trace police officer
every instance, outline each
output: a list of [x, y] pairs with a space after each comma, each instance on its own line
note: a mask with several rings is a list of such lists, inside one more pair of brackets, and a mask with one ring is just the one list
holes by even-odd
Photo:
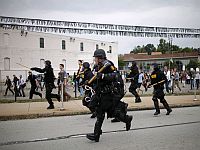
[[29, 95], [29, 99], [32, 99], [33, 95], [33, 94], [38, 95], [42, 98], [42, 93], [36, 92], [37, 84], [37, 77], [34, 75], [33, 75], [31, 71], [27, 72], [29, 73], [28, 80], [27, 78], [26, 82], [30, 81], [31, 85], [30, 94]]
[[[164, 97], [165, 95], [163, 89], [164, 91], [164, 85], [167, 80], [166, 76], [165, 76], [164, 72], [163, 72], [159, 69], [158, 64], [153, 64], [154, 68], [154, 70], [151, 75], [150, 77], [151, 79], [151, 83], [147, 86], [150, 87], [154, 84], [153, 89], [154, 87], [153, 96], [152, 100], [153, 100], [156, 111], [154, 114], [155, 115], [161, 114], [160, 113], [159, 104], [158, 99], [160, 99], [160, 101], [163, 105], [164, 107], [167, 111], [166, 115], [169, 115], [172, 111]], [[165, 82], [162, 82], [163, 81]]]
[[53, 103], [51, 98], [57, 98], [57, 99], [60, 103], [60, 95], [56, 94], [52, 94], [51, 91], [52, 93], [53, 88], [55, 88], [54, 82], [55, 78], [54, 74], [53, 69], [51, 66], [51, 62], [48, 60], [46, 60], [45, 63], [45, 68], [42, 68], [44, 69], [33, 67], [35, 68], [31, 68], [31, 70], [34, 70], [41, 73], [44, 73], [44, 81], [46, 89], [46, 98], [49, 104], [49, 108], [48, 106], [47, 109], [54, 109], [54, 103]]
[[11, 91], [14, 96], [14, 93], [12, 89], [11, 90], [12, 84], [12, 83], [9, 77], [10, 76], [6, 76], [7, 79], [6, 80], [5, 85], [7, 85], [6, 92], [5, 90], [5, 95], [3, 96], [6, 96], [9, 89]]
[[[83, 86], [83, 85], [87, 84], [87, 83], [94, 75], [91, 70], [90, 65], [88, 62], [84, 62], [83, 65], [83, 77], [81, 83], [80, 82], [79, 86]], [[92, 94], [90, 90], [85, 90], [85, 95], [82, 101], [82, 104], [88, 108], [90, 109], [88, 110], [90, 110], [92, 114], [91, 118], [95, 118], [96, 117], [96, 113], [95, 106], [94, 108], [91, 104], [90, 106], [90, 101], [88, 101], [87, 102], [86, 97], [91, 97], [91, 93]], [[91, 88], [94, 88], [94, 83], [93, 85], [89, 85], [93, 87]]]
[[[105, 51], [102, 49], [98, 49], [94, 52], [95, 62], [98, 66], [98, 71], [96, 83], [95, 94], [95, 100], [98, 100], [96, 104], [97, 108], [97, 120], [95, 124], [94, 131], [94, 133], [88, 134], [87, 133], [87, 138], [92, 141], [99, 142], [100, 134], [101, 136], [102, 132], [101, 128], [105, 117], [105, 113], [107, 113], [107, 117], [110, 118], [116, 117], [117, 118], [121, 121], [125, 123], [126, 123], [126, 131], [130, 130], [132, 118], [132, 116], [128, 116], [126, 111], [127, 105], [126, 103], [120, 101], [121, 99], [124, 95], [124, 92], [122, 95], [121, 89], [121, 85], [118, 81], [119, 74], [111, 61], [107, 60], [106, 57]], [[99, 70], [101, 70], [101, 74], [100, 72]]]
[[130, 69], [131, 71], [129, 75], [128, 74], [128, 78], [131, 78], [131, 84], [129, 88], [129, 92], [131, 92], [135, 97], [135, 103], [140, 103], [141, 101], [141, 99], [139, 95], [136, 90], [138, 87], [138, 85], [139, 71], [135, 61], [134, 62], [133, 60], [132, 65]]

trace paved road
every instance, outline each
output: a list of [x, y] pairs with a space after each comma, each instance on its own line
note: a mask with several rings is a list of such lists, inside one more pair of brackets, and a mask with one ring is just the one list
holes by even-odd
[[[90, 119], [89, 115], [75, 116], [48, 118], [44, 118], [28, 120], [8, 121], [0, 122], [0, 150], [19, 150], [23, 149], [34, 150], [38, 149], [47, 150], [55, 150], [53, 149], [62, 150], [94, 150], [128, 150], [132, 149], [139, 150], [169, 150], [180, 150], [199, 150], [200, 144], [200, 107], [192, 107], [188, 108], [181, 108], [173, 109], [173, 113], [169, 116], [165, 116], [165, 110], [162, 110], [161, 116], [155, 117], [153, 115], [153, 110], [144, 111], [128, 112], [130, 114], [134, 115], [134, 120], [132, 128], [129, 132], [125, 131], [125, 125], [122, 123], [117, 123], [111, 124], [109, 119], [104, 122], [103, 128], [104, 134], [102, 135], [99, 143], [95, 143], [90, 141], [85, 138], [85, 133], [92, 132], [95, 119]], [[17, 144], [13, 141], [18, 141], [18, 144]], [[2, 145], [7, 144], [9, 145]]]

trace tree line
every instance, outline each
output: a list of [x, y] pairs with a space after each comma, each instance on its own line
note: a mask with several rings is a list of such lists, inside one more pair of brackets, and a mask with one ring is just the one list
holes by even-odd
[[189, 47], [184, 47], [184, 48], [177, 46], [179, 45], [174, 45], [172, 42], [172, 40], [168, 42], [164, 39], [160, 39], [158, 44], [157, 47], [153, 44], [149, 44], [141, 46], [139, 45], [133, 48], [131, 52], [130, 50], [130, 53], [135, 53], [133, 54], [142, 53], [148, 53], [146, 54], [151, 55], [152, 52], [161, 52], [163, 54], [167, 53], [171, 53], [178, 52], [176, 53], [185, 52], [192, 52], [197, 51], [199, 50], [192, 47], [191, 48]]

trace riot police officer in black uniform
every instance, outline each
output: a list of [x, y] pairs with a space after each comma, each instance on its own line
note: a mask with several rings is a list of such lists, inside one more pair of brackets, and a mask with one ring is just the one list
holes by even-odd
[[[154, 88], [153, 94], [153, 98], [151, 99], [154, 101], [154, 105], [156, 110], [157, 111], [153, 114], [156, 115], [160, 114], [159, 104], [158, 100], [159, 98], [161, 103], [162, 103], [164, 107], [167, 111], [166, 115], [169, 115], [172, 111], [164, 97], [165, 95], [163, 89], [164, 91], [164, 85], [167, 80], [166, 76], [165, 76], [164, 72], [163, 72], [159, 69], [158, 64], [153, 64], [154, 68], [154, 70], [151, 75], [150, 77], [151, 79], [151, 83], [147, 86], [150, 87], [154, 84], [153, 88]], [[165, 82], [162, 82], [163, 81]]]
[[[94, 133], [88, 134], [87, 133], [87, 138], [90, 140], [98, 142], [101, 134], [102, 134], [102, 132], [101, 128], [105, 117], [105, 113], [107, 113], [107, 117], [109, 118], [113, 118], [114, 117], [125, 123], [126, 123], [126, 131], [130, 130], [132, 118], [132, 116], [129, 116], [125, 113], [127, 113], [127, 104], [123, 102], [120, 101], [124, 94], [122, 89], [121, 91], [122, 85], [119, 81], [118, 78], [120, 74], [116, 70], [113, 63], [110, 61], [106, 59], [106, 55], [104, 50], [100, 49], [97, 49], [94, 53], [95, 61], [98, 66], [98, 70], [96, 83], [95, 94], [95, 101], [97, 100], [96, 104], [97, 108], [97, 120], [95, 124], [94, 131]], [[99, 70], [101, 70], [101, 74], [100, 72]]]
[[[83, 65], [83, 76], [82, 81], [79, 85], [79, 86], [83, 86], [83, 85], [87, 84], [87, 83], [94, 75], [91, 70], [90, 65], [88, 62], [84, 62]], [[88, 108], [90, 109], [88, 110], [90, 110], [92, 114], [91, 118], [95, 118], [96, 117], [96, 113], [95, 106], [94, 108], [91, 104], [90, 106], [90, 101], [86, 99], [90, 97], [92, 93], [91, 92], [90, 90], [86, 90], [85, 88], [85, 95], [82, 101], [82, 104]], [[89, 86], [93, 87], [91, 88], [94, 88], [94, 84], [93, 84]]]
[[36, 80], [37, 82], [37, 77], [34, 75], [33, 75], [31, 71], [27, 72], [29, 73], [28, 80], [27, 78], [26, 82], [30, 81], [31, 85], [30, 94], [29, 95], [29, 99], [32, 99], [33, 95], [33, 94], [38, 95], [42, 98], [42, 93], [36, 92], [37, 84]]
[[49, 104], [49, 108], [48, 106], [47, 109], [54, 109], [54, 103], [53, 103], [51, 98], [57, 98], [57, 99], [60, 103], [60, 95], [56, 94], [52, 94], [51, 91], [52, 93], [53, 88], [55, 88], [54, 82], [55, 78], [54, 74], [53, 69], [51, 66], [51, 62], [48, 60], [46, 60], [45, 63], [45, 68], [42, 68], [44, 69], [33, 67], [35, 68], [31, 68], [31, 70], [34, 70], [41, 73], [44, 73], [44, 81], [46, 89], [46, 98]]
[[132, 65], [130, 69], [131, 70], [130, 75], [129, 73], [128, 78], [132, 79], [131, 80], [131, 84], [129, 88], [129, 92], [131, 92], [135, 97], [135, 103], [140, 103], [141, 101], [141, 99], [139, 95], [136, 90], [138, 87], [138, 85], [139, 71], [135, 61], [134, 62], [133, 60]]

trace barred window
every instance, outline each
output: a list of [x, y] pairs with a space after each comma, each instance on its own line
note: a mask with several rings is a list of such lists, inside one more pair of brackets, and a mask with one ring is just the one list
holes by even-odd
[[82, 41], [80, 44], [80, 51], [84, 51], [84, 47]]
[[44, 38], [40, 38], [40, 48], [44, 48]]
[[4, 59], [4, 70], [10, 70], [10, 58], [6, 57]]
[[62, 50], [65, 50], [66, 48], [66, 44], [65, 40], [62, 40]]

